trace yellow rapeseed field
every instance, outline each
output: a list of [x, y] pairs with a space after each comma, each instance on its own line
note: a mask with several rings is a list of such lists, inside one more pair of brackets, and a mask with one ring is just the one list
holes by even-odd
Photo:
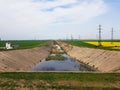
[[[101, 42], [102, 46], [105, 47], [111, 47], [111, 49], [120, 49], [120, 42], [114, 42], [110, 43], [112, 42], [106, 42], [105, 41]], [[85, 42], [91, 44], [98, 46], [98, 42], [96, 41], [88, 41], [90, 42]]]

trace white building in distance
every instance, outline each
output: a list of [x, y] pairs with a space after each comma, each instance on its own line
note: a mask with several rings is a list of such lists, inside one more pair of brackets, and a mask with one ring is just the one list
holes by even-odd
[[6, 49], [13, 49], [12, 44], [9, 42], [7, 42], [6, 45]]

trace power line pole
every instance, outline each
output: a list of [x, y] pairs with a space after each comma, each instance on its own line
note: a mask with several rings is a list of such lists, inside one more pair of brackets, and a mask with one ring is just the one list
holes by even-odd
[[79, 36], [79, 41], [80, 39], [80, 34]]
[[102, 28], [101, 30], [101, 25], [99, 25], [99, 35], [98, 46], [102, 46], [101, 41], [101, 32]]
[[66, 34], [66, 40], [68, 40], [68, 36]]
[[71, 41], [73, 41], [73, 36], [71, 34]]
[[112, 27], [111, 34], [111, 44], [113, 44], [113, 36], [114, 32], [113, 34], [113, 29]]

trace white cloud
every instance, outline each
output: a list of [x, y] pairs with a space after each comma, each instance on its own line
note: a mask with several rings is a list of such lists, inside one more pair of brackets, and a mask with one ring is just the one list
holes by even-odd
[[[103, 0], [55, 0], [51, 1], [47, 0], [39, 0], [35, 1], [31, 0], [0, 0], [0, 32], [9, 32], [9, 30], [13, 33], [15, 33], [15, 35], [18, 31], [19, 30], [26, 32], [32, 32], [32, 30], [33, 30], [40, 27], [41, 26], [54, 23], [81, 23], [86, 21], [90, 19], [100, 15], [106, 12], [107, 11], [107, 7], [104, 2]], [[45, 1], [43, 2], [40, 1]]]

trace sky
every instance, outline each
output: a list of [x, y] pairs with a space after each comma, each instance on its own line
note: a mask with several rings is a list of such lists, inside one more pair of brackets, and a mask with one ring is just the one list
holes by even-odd
[[111, 30], [113, 27], [114, 31], [114, 39], [120, 39], [120, 0], [0, 0], [0, 38], [3, 40], [32, 40], [53, 39], [71, 39], [71, 35], [74, 39], [98, 39], [98, 28], [99, 24], [102, 25], [102, 39], [111, 39]]

